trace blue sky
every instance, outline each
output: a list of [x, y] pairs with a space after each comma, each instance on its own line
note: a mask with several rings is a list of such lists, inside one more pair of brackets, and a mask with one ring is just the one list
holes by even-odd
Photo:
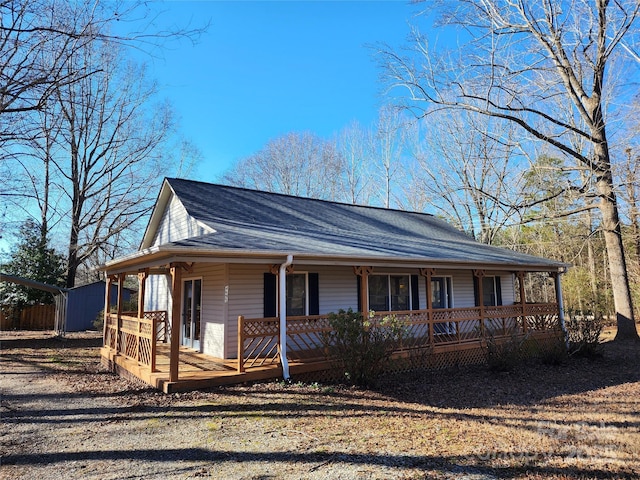
[[170, 100], [180, 118], [183, 133], [199, 147], [205, 157], [198, 169], [199, 180], [214, 181], [237, 160], [256, 152], [270, 139], [291, 131], [310, 131], [328, 139], [355, 120], [367, 126], [376, 118], [378, 109], [385, 102], [373, 50], [367, 46], [381, 41], [398, 47], [403, 44], [409, 32], [409, 24], [417, 8], [404, 1], [297, 1], [275, 2], [172, 1], [162, 4], [163, 13], [158, 17], [158, 27], [164, 27], [166, 22], [195, 26], [210, 21], [210, 27], [195, 47], [185, 41], [164, 51], [162, 57], [150, 61], [150, 74], [159, 81], [162, 95]]
[[[150, 77], [158, 81], [161, 97], [170, 101], [180, 121], [181, 133], [195, 144], [203, 154], [203, 159], [189, 178], [215, 183], [234, 162], [260, 150], [269, 140], [289, 132], [309, 131], [325, 138], [331, 138], [354, 120], [368, 127], [376, 118], [379, 108], [385, 101], [373, 50], [367, 47], [381, 41], [397, 47], [404, 44], [410, 29], [409, 24], [418, 8], [407, 0], [371, 1], [174, 1], [148, 2], [147, 7], [158, 16], [147, 17], [144, 22], [152, 21], [149, 32], [188, 26], [195, 28], [210, 22], [208, 30], [195, 46], [186, 40], [171, 42], [161, 52], [135, 54], [135, 59], [148, 63]], [[6, 234], [0, 241], [0, 263], [9, 246]]]

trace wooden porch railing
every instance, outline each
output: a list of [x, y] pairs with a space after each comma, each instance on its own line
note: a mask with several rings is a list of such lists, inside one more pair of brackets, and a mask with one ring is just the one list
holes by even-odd
[[124, 312], [120, 317], [120, 325], [118, 329], [118, 314], [110, 313], [107, 317], [105, 331], [104, 346], [142, 365], [148, 366], [152, 372], [156, 372], [156, 347], [158, 342], [167, 342], [169, 329], [167, 325], [167, 311], [147, 311], [142, 319], [138, 319], [136, 312]]
[[[379, 312], [374, 315], [373, 321], [380, 320], [388, 315], [394, 315], [405, 323], [407, 330], [407, 338], [403, 349], [415, 349], [439, 345], [465, 344], [471, 342], [479, 342], [490, 336], [494, 338], [507, 337], [518, 333], [555, 331], [559, 330], [558, 317], [558, 306], [555, 302], [543, 304], [518, 304], [506, 306], [477, 307], [387, 312]], [[238, 371], [242, 372], [248, 367], [276, 364], [280, 362], [279, 333], [279, 318], [247, 319], [241, 316], [238, 320]], [[287, 356], [289, 360], [316, 361], [326, 359], [324, 337], [331, 331], [327, 315], [287, 317]], [[484, 309], [484, 317], [480, 316]]]

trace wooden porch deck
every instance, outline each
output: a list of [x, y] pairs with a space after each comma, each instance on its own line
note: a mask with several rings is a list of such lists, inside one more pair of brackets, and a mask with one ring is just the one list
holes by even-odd
[[[103, 364], [120, 375], [138, 379], [167, 393], [264, 380], [282, 378], [282, 368], [279, 361], [280, 321], [276, 318], [238, 319], [238, 358], [242, 359], [240, 366], [236, 359], [220, 359], [180, 346], [174, 353], [173, 364], [171, 360], [166, 312], [145, 312], [139, 318], [126, 314], [107, 315], [105, 320], [104, 345], [101, 351]], [[488, 338], [505, 342], [514, 334], [530, 337], [556, 336], [560, 329], [557, 304], [516, 304], [505, 306], [456, 308], [395, 312], [406, 324], [408, 342], [392, 355], [408, 359], [411, 364], [418, 362], [423, 366], [437, 368], [454, 364], [477, 363], [483, 359], [482, 344]], [[325, 341], [324, 335], [332, 329], [327, 315], [287, 317], [287, 354], [290, 376], [315, 377], [319, 371], [330, 371], [332, 366], [321, 347]], [[434, 352], [433, 358], [426, 359], [426, 352]]]
[[[236, 359], [226, 360], [206, 355], [185, 347], [181, 346], [179, 353], [179, 373], [177, 382], [170, 382], [169, 377], [170, 349], [168, 343], [157, 346], [156, 371], [152, 373], [147, 366], [121, 355], [114, 355], [112, 350], [102, 347], [101, 354], [103, 363], [122, 376], [140, 380], [166, 393], [203, 389], [218, 386], [273, 379], [282, 378], [282, 369], [280, 363], [260, 366], [247, 367], [244, 372], [238, 372]], [[328, 369], [328, 362], [316, 362], [310, 363], [289, 361], [291, 375]]]

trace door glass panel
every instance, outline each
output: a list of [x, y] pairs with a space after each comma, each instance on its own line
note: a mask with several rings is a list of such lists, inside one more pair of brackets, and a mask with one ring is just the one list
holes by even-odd
[[409, 294], [410, 290], [409, 285], [409, 276], [390, 276], [389, 280], [391, 299], [391, 311], [402, 311], [410, 309], [410, 305]]
[[495, 280], [493, 276], [482, 277], [483, 301], [483, 306], [493, 306], [497, 305], [496, 300]]
[[431, 283], [432, 308], [446, 308], [445, 305], [444, 278], [432, 278]]
[[199, 342], [200, 338], [201, 304], [201, 280], [194, 280], [194, 288], [193, 311], [192, 315], [193, 319], [193, 338], [194, 342]]
[[369, 290], [369, 309], [376, 312], [380, 311], [384, 312], [389, 310], [388, 291], [388, 277], [383, 275], [373, 275], [368, 278]]
[[201, 325], [201, 280], [186, 280], [183, 284], [182, 327], [181, 344], [195, 349], [199, 349], [199, 342], [201, 333], [200, 329]]
[[[451, 282], [449, 277], [432, 277], [431, 284], [432, 308], [437, 309], [441, 309], [452, 308], [450, 298]], [[434, 334], [442, 335], [455, 333], [455, 322], [439, 322], [433, 324]]]
[[192, 311], [193, 291], [193, 286], [191, 281], [186, 281], [188, 282], [184, 282], [183, 303], [183, 343], [186, 344], [191, 338]]

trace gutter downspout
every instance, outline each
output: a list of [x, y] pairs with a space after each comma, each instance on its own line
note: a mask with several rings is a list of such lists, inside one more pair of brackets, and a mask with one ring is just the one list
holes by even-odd
[[569, 346], [569, 340], [565, 322], [564, 311], [563, 299], [561, 285], [561, 278], [562, 274], [566, 273], [566, 266], [558, 270], [557, 281], [555, 282], [556, 292], [556, 296], [558, 307], [558, 312], [561, 329], [563, 333], [565, 341], [565, 346], [568, 350]]
[[290, 379], [288, 362], [287, 357], [287, 348], [286, 344], [287, 334], [287, 328], [286, 291], [286, 270], [293, 262], [293, 256], [288, 254], [285, 263], [281, 264], [279, 270], [279, 306], [280, 334], [280, 357], [283, 373], [283, 377], [286, 382]]

